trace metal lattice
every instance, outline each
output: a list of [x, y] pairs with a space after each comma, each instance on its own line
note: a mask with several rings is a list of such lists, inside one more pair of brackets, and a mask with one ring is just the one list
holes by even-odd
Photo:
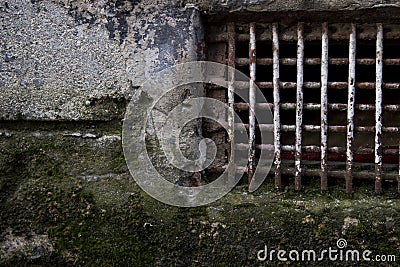
[[[276, 188], [282, 188], [282, 174], [294, 177], [295, 190], [300, 190], [302, 186], [302, 176], [319, 176], [321, 180], [321, 190], [328, 189], [328, 177], [345, 178], [346, 192], [350, 193], [353, 189], [352, 178], [375, 179], [375, 192], [382, 192], [382, 180], [398, 180], [400, 189], [399, 159], [400, 97], [400, 49], [400, 26], [392, 24], [357, 24], [299, 23], [295, 25], [284, 25], [276, 23], [236, 23], [230, 22], [223, 25], [210, 26], [207, 38], [209, 60], [220, 62], [240, 70], [250, 77], [250, 82], [238, 82], [233, 75], [229, 76], [229, 89], [210, 86], [207, 91], [208, 95], [228, 103], [233, 113], [234, 109], [242, 115], [249, 132], [249, 143], [238, 145], [238, 149], [247, 149], [249, 153], [247, 174], [250, 181], [257, 159], [257, 151], [268, 148], [257, 142], [257, 131], [266, 131], [274, 134], [274, 162], [273, 170]], [[205, 129], [221, 148], [216, 161], [210, 171], [221, 171], [226, 160], [226, 149], [229, 136], [211, 123], [206, 123]], [[251, 109], [271, 108], [274, 115], [273, 124], [258, 124]], [[258, 104], [255, 95], [255, 84], [261, 89], [269, 104]], [[246, 104], [235, 97], [235, 90], [248, 90], [249, 100]]]

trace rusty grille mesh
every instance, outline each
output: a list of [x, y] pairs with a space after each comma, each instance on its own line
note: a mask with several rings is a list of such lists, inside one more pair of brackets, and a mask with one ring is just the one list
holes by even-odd
[[[209, 26], [206, 38], [208, 60], [224, 63], [241, 71], [250, 77], [250, 83], [235, 82], [232, 91], [243, 90], [249, 91], [249, 104], [237, 97], [227, 89], [211, 85], [207, 87], [207, 95], [227, 103], [239, 113], [249, 132], [250, 143], [239, 145], [237, 149], [249, 149], [249, 159], [247, 175], [250, 181], [259, 150], [268, 148], [258, 142], [258, 131], [270, 133], [274, 138], [274, 163], [270, 174], [275, 176], [275, 188], [282, 188], [282, 176], [294, 177], [295, 190], [302, 190], [302, 176], [320, 177], [322, 190], [328, 189], [328, 177], [344, 178], [347, 193], [353, 192], [353, 178], [375, 180], [375, 192], [382, 192], [382, 180], [397, 181], [400, 193], [399, 155], [400, 107], [400, 26], [395, 24], [372, 23], [368, 24], [339, 23], [335, 24], [321, 23], [298, 23], [294, 25], [286, 25], [275, 23], [237, 23], [229, 22], [225, 24]], [[230, 152], [227, 148], [228, 136], [216, 123], [204, 120], [204, 133], [213, 139], [219, 147], [216, 160], [207, 172], [222, 172]], [[266, 104], [257, 104], [257, 100], [252, 96], [252, 82], [256, 83], [263, 93], [274, 116], [274, 124], [258, 124], [249, 110], [249, 105], [259, 109], [266, 108]]]

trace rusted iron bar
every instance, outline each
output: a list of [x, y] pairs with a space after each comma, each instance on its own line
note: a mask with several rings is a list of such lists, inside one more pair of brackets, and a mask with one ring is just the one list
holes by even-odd
[[253, 174], [254, 170], [255, 158], [255, 147], [254, 149], [255, 141], [255, 128], [256, 124], [255, 119], [256, 90], [255, 82], [256, 78], [256, 27], [255, 23], [250, 23], [250, 41], [249, 45], [250, 47], [249, 51], [250, 69], [250, 76], [249, 99], [249, 127], [250, 125], [249, 134], [249, 153], [248, 157], [249, 163], [248, 168], [248, 179], [250, 184]]
[[[375, 105], [373, 104], [356, 104], [355, 106], [356, 110], [368, 111], [372, 111], [375, 110]], [[386, 111], [400, 111], [400, 105], [383, 105], [381, 104], [382, 107], [380, 108]], [[382, 85], [381, 88], [382, 90]]]
[[[373, 133], [375, 132], [375, 127], [373, 126], [356, 126], [358, 127], [354, 127], [354, 132], [358, 132]], [[302, 125], [302, 130], [306, 132], [320, 132], [322, 126], [318, 125]], [[331, 132], [337, 132], [346, 133], [347, 129], [347, 126], [335, 125], [333, 126], [328, 126], [328, 130]], [[257, 124], [256, 127], [257, 128], [263, 131], [270, 131], [274, 130], [274, 125], [270, 124]], [[400, 127], [382, 127], [382, 132], [387, 133], [400, 133]], [[280, 131], [285, 132], [292, 132], [296, 131], [296, 126], [294, 125], [281, 125], [280, 130]], [[249, 124], [243, 124], [246, 129], [249, 129]]]
[[304, 23], [298, 23], [297, 34], [297, 66], [296, 101], [296, 120], [295, 143], [295, 190], [300, 191], [302, 186], [301, 183], [301, 176], [302, 170], [301, 165], [302, 153], [301, 149], [302, 145], [302, 130], [303, 108], [303, 70], [304, 48], [304, 40], [303, 35]]
[[[256, 64], [261, 66], [268, 65], [273, 65], [273, 59], [271, 58], [257, 58], [256, 60]], [[236, 61], [236, 65], [239, 66], [245, 66], [249, 65], [250, 61], [248, 58], [237, 58]]]
[[[362, 180], [375, 180], [375, 174], [368, 171], [358, 171], [353, 174], [354, 178]], [[346, 179], [346, 171], [342, 170], [328, 170], [328, 177], [336, 178], [341, 179]], [[382, 180], [388, 180], [395, 181], [399, 179], [399, 173], [395, 172], [386, 172], [382, 174]], [[314, 169], [308, 168], [303, 170], [303, 175], [313, 177], [319, 177], [320, 169]], [[215, 167], [207, 169], [210, 173], [221, 173], [225, 171], [225, 167]], [[289, 167], [287, 168], [282, 168], [282, 175], [293, 175], [294, 169]], [[260, 173], [268, 174], [269, 169], [262, 167], [259, 169]], [[239, 172], [247, 171], [248, 170], [241, 167], [238, 167], [237, 170]]]
[[279, 48], [278, 27], [278, 23], [272, 23], [272, 35], [273, 65], [273, 100], [274, 104], [273, 108], [274, 120], [274, 155], [275, 177], [275, 189], [282, 189], [281, 174], [281, 154], [280, 131], [280, 89], [279, 66]]
[[348, 86], [348, 97], [347, 120], [347, 138], [346, 161], [346, 193], [352, 193], [353, 165], [353, 150], [354, 128], [354, 116], [355, 94], [355, 84], [356, 48], [356, 26], [353, 22], [350, 26], [349, 51], [349, 63]]
[[[356, 83], [356, 87], [360, 89], [371, 89], [375, 90], [375, 83], [369, 82], [364, 82], [360, 83]], [[400, 83], [382, 83], [382, 88], [385, 89], [393, 89], [395, 90], [400, 89]]]
[[[227, 152], [228, 160], [232, 165], [235, 161], [234, 159], [235, 153], [234, 149], [231, 145], [234, 144], [234, 103], [235, 85], [234, 87], [235, 79], [235, 24], [231, 21], [228, 25], [228, 85], [228, 104], [229, 108], [227, 116], [228, 122], [228, 147]], [[233, 184], [235, 179], [234, 180], [235, 175], [230, 173], [229, 174], [228, 180], [230, 184]]]
[[398, 185], [398, 193], [400, 193], [400, 142], [399, 144], [399, 148], [398, 152], [399, 158], [399, 170], [397, 179]]
[[[227, 38], [226, 34], [213, 34], [206, 36], [206, 42], [210, 43], [223, 42], [227, 42]], [[393, 29], [384, 33], [384, 38], [388, 40], [395, 40], [399, 39], [399, 27], [393, 24], [391, 28]], [[375, 38], [375, 33], [368, 29], [364, 29], [366, 30], [357, 34], [357, 39], [362, 40], [370, 40]], [[296, 35], [295, 31], [287, 31], [280, 34], [279, 39], [282, 41], [296, 41]], [[331, 33], [330, 40], [341, 41], [349, 40], [349, 35], [339, 32], [337, 33]], [[305, 36], [305, 40], [310, 41], [321, 40], [321, 34], [316, 32], [314, 33], [309, 33]], [[240, 42], [248, 42], [250, 38], [249, 34], [244, 33], [242, 34], [238, 34], [236, 40]], [[257, 41], [271, 41], [271, 36], [268, 34], [261, 34], [257, 37]]]
[[[375, 177], [374, 176], [371, 172], [367, 171], [358, 171], [353, 174], [354, 178], [362, 180], [371, 180]], [[334, 178], [342, 178], [342, 179], [346, 177], [346, 172], [344, 171], [337, 170], [333, 171], [329, 171], [327, 176]], [[318, 170], [306, 170], [303, 175], [312, 176], [317, 176], [318, 174]], [[394, 180], [395, 178], [395, 174], [393, 173], [386, 173], [386, 175], [384, 175], [385, 180]]]
[[400, 59], [383, 59], [384, 66], [385, 65], [400, 65]]
[[[368, 171], [358, 171], [353, 174], [354, 178], [362, 180], [370, 180], [374, 179], [374, 174]], [[344, 171], [337, 170], [333, 171], [328, 171], [328, 177], [337, 178], [342, 179], [346, 177], [346, 172]], [[318, 174], [319, 170], [316, 170], [308, 169], [304, 171], [304, 175], [311, 176], [318, 176]], [[383, 176], [385, 180], [395, 180], [397, 175], [394, 173], [387, 173]], [[286, 172], [290, 173], [292, 171], [288, 168], [284, 174], [286, 174]]]
[[400, 105], [383, 105], [383, 109], [386, 111], [400, 111]]
[[328, 130], [328, 70], [328, 26], [326, 22], [322, 24], [322, 44], [321, 67], [321, 121], [321, 190], [328, 190], [327, 169], [327, 158], [328, 148], [327, 144]]
[[[358, 126], [360, 127], [355, 127], [355, 131], [360, 132], [375, 132], [375, 128], [372, 126]], [[381, 127], [382, 132], [387, 133], [399, 133], [400, 131], [400, 127]]]
[[[348, 83], [346, 82], [328, 82], [328, 88], [331, 89], [347, 89], [348, 87]], [[373, 82], [360, 82], [355, 84], [355, 88], [356, 87], [360, 89], [375, 89], [375, 83]], [[303, 87], [303, 88], [308, 89], [320, 89], [320, 82], [304, 82]], [[400, 89], [400, 83], [383, 83], [382, 85], [383, 89]], [[294, 82], [281, 82], [281, 85], [280, 83], [282, 89], [292, 89], [296, 88], [296, 83]], [[267, 89], [272, 88], [272, 83], [268, 82], [259, 82], [258, 85], [261, 89]]]
[[228, 120], [229, 129], [228, 127], [228, 142], [232, 141], [233, 134], [234, 116], [234, 108], [233, 110], [234, 102], [234, 90], [235, 74], [234, 70], [235, 66], [235, 25], [232, 21], [228, 25], [228, 66], [230, 67], [228, 70], [228, 79], [229, 83], [228, 88], [228, 103], [229, 107]]
[[[316, 145], [310, 145], [308, 146], [302, 146], [303, 153], [321, 153], [321, 147]], [[374, 148], [360, 147], [354, 153], [361, 155], [374, 155]], [[327, 147], [327, 151], [332, 154], [346, 154], [346, 147]], [[385, 155], [390, 155], [395, 156], [399, 155], [398, 149], [388, 148], [382, 148], [382, 153]], [[267, 144], [258, 144], [254, 147], [258, 150], [273, 151], [274, 148], [273, 145]], [[280, 149], [284, 152], [295, 152], [295, 145], [282, 145]], [[249, 150], [249, 145], [245, 143], [240, 143], [235, 145], [237, 150]]]
[[379, 194], [382, 190], [381, 178], [382, 174], [382, 73], [383, 67], [382, 63], [383, 55], [383, 27], [381, 23], [377, 23], [376, 48], [376, 88], [375, 111], [375, 166], [375, 192]]
[[[335, 103], [328, 103], [328, 110], [331, 111], [337, 110], [338, 111], [345, 111], [347, 108], [347, 104]], [[355, 107], [356, 110], [365, 111], [375, 111], [375, 104], [356, 104]], [[316, 103], [303, 103], [303, 110], [320, 110], [321, 105]], [[283, 110], [296, 110], [296, 103], [281, 103], [280, 108]], [[382, 109], [386, 111], [400, 111], [400, 105], [382, 105]], [[273, 109], [273, 103], [256, 103], [256, 109]], [[235, 103], [234, 105], [235, 109], [240, 110], [248, 110], [248, 103]]]
[[[348, 58], [330, 58], [327, 62], [331, 65], [348, 65]], [[296, 66], [297, 62], [296, 58], [280, 58], [279, 61], [281, 65], [290, 66]], [[356, 59], [356, 65], [375, 65], [375, 59], [371, 58], [363, 58], [361, 59]], [[273, 64], [273, 59], [269, 58], [258, 58], [256, 61], [257, 65], [264, 66], [269, 66]], [[321, 58], [304, 58], [304, 65], [321, 65]], [[383, 65], [400, 65], [400, 59], [395, 58], [391, 59], [383, 59]], [[250, 62], [248, 58], [237, 58], [236, 61], [237, 66], [247, 66]]]
[[[328, 82], [328, 89], [343, 89], [343, 90], [348, 88], [348, 82]], [[355, 84], [356, 88], [360, 89], [364, 89], [375, 90], [375, 82], [360, 82]], [[303, 89], [320, 89], [321, 87], [320, 82], [303, 82]], [[382, 89], [396, 90], [400, 89], [400, 83], [382, 83]], [[280, 82], [279, 84], [281, 89], [294, 89], [297, 87], [296, 82]], [[249, 82], [241, 81], [235, 81], [234, 85], [236, 89], [245, 89], [249, 88]], [[273, 89], [273, 82], [256, 82], [257, 86], [261, 89]], [[219, 89], [222, 87], [218, 85], [210, 85], [210, 89]], [[218, 84], [224, 84], [228, 85], [228, 82], [218, 81]], [[217, 82], [216, 80], [212, 82]]]

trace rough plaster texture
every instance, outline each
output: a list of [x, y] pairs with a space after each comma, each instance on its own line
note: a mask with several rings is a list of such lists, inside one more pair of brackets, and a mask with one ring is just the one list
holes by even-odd
[[393, 1], [385, 0], [373, 1], [351, 0], [274, 0], [194, 0], [189, 2], [197, 4], [202, 11], [208, 14], [219, 14], [241, 12], [245, 11], [256, 12], [303, 11], [334, 11], [353, 10], [377, 8], [392, 7], [400, 8], [400, 1], [391, 0]]
[[[90, 3], [83, 1], [23, 1], [17, 0], [0, 3], [0, 19], [1, 23], [0, 42], [1, 61], [0, 66], [0, 120], [66, 121], [106, 121], [119, 120], [123, 118], [126, 106], [133, 94], [140, 94], [139, 86], [154, 73], [178, 63], [200, 59], [203, 35], [200, 23], [199, 11], [191, 5], [183, 6], [173, 1], [97, 1]], [[178, 91], [169, 95], [159, 106], [160, 113], [153, 113], [151, 118], [149, 128], [158, 129], [165, 119], [167, 112], [175, 105], [196, 92]], [[199, 126], [194, 122], [183, 134], [183, 150], [195, 152], [197, 134], [195, 128]], [[154, 142], [148, 146], [157, 154], [158, 143]], [[166, 165], [160, 161], [158, 165]]]
[[176, 8], [165, 2], [160, 4], [135, 1], [125, 1], [113, 2], [99, 1], [89, 4], [84, 1], [57, 2], [47, 1], [8, 1], [0, 4], [1, 23], [0, 44], [1, 49], [0, 82], [0, 119], [56, 120], [108, 120], [120, 117], [124, 102], [129, 99], [133, 89], [140, 85], [151, 74], [179, 62], [197, 59], [196, 43], [200, 37], [196, 36], [199, 20], [196, 9], [190, 8]]
[[1, 43], [3, 60], [2, 64], [1, 91], [1, 115], [3, 119], [48, 119], [52, 120], [63, 119], [75, 120], [84, 119], [95, 119], [102, 116], [113, 116], [106, 111], [101, 114], [96, 114], [91, 111], [91, 102], [103, 95], [113, 96], [128, 93], [129, 83], [126, 77], [124, 60], [117, 42], [109, 39], [107, 31], [103, 29], [100, 24], [78, 24], [72, 16], [68, 15], [67, 10], [54, 3], [20, 1], [15, 3], [8, 2], [8, 8], [2, 7], [2, 22]]
[[248, 0], [236, 1], [230, 0], [146, 1], [98, 1], [91, 3], [84, 1], [35, 1], [13, 0], [0, 3], [0, 18], [2, 31], [0, 33], [1, 61], [0, 68], [0, 119], [55, 120], [106, 120], [121, 118], [121, 110], [133, 91], [152, 73], [177, 63], [199, 59], [201, 52], [202, 35], [200, 15], [233, 14], [247, 12], [308, 11], [368, 10], [387, 7], [396, 8], [400, 7], [400, 1], [300, 1]]
[[[4, 2], [0, 4], [0, 18], [1, 24], [0, 41], [1, 60], [0, 67], [0, 120], [10, 121], [14, 120], [45, 121], [57, 122], [64, 121], [110, 121], [122, 119], [128, 102], [134, 94], [141, 95], [140, 85], [154, 73], [179, 63], [201, 59], [202, 55], [203, 32], [199, 12], [193, 5], [184, 6], [174, 1], [97, 1], [90, 3], [83, 1], [17, 1]], [[168, 94], [157, 106], [158, 112], [152, 112], [148, 128], [157, 130], [149, 133], [156, 136], [168, 113], [176, 104], [193, 95], [200, 94], [196, 91], [183, 89]], [[182, 149], [190, 155], [195, 154], [198, 137], [198, 122], [192, 122], [182, 134]], [[157, 155], [159, 146], [156, 140], [149, 142], [148, 149]], [[11, 143], [20, 137], [13, 135], [6, 143]], [[165, 162], [158, 160], [157, 166], [165, 166]], [[10, 133], [4, 125], [1, 130], [5, 133]]]

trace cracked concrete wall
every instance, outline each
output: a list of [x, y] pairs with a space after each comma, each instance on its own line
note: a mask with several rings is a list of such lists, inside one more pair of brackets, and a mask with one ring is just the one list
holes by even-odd
[[361, 0], [287, 0], [283, 1], [277, 0], [188, 0], [187, 2], [193, 3], [199, 6], [200, 9], [204, 12], [211, 15], [215, 14], [222, 15], [220, 14], [243, 12], [247, 11], [252, 12], [277, 12], [300, 11], [335, 11], [356, 10], [382, 8], [400, 8], [400, 1], [392, 0], [363, 1]]
[[[153, 73], [177, 63], [201, 59], [202, 27], [200, 21], [200, 13], [205, 16], [235, 14], [246, 12], [317, 11], [371, 10], [400, 7], [400, 1], [331, 1], [283, 1], [265, 0], [244, 0], [240, 1], [226, 0], [202, 0], [116, 1], [49, 1], [8, 0], [0, 3], [0, 19], [1, 23], [0, 42], [1, 59], [0, 64], [0, 120], [110, 120], [122, 117], [124, 106], [136, 88]], [[392, 13], [396, 18], [400, 12]]]
[[[192, 5], [184, 5], [176, 1], [161, 0], [157, 1], [89, 1], [9, 0], [0, 3], [0, 91], [0, 121], [6, 122], [17, 121], [16, 126], [0, 122], [0, 140], [4, 149], [12, 147], [23, 139], [42, 145], [45, 141], [39, 137], [52, 136], [46, 139], [51, 143], [63, 142], [65, 138], [73, 140], [81, 137], [88, 146], [90, 140], [83, 137], [90, 135], [92, 140], [99, 143], [98, 149], [106, 159], [111, 147], [101, 145], [102, 134], [106, 137], [121, 132], [120, 122], [123, 118], [127, 104], [131, 99], [133, 94], [140, 94], [139, 86], [154, 73], [179, 63], [201, 59], [202, 51], [203, 33], [199, 10]], [[80, 165], [81, 173], [76, 172], [74, 167], [68, 168], [71, 174], [78, 177], [112, 175], [112, 168], [105, 174], [107, 167], [98, 169], [98, 164], [81, 158], [86, 156], [80, 155], [80, 162], [74, 164]], [[197, 124], [192, 124], [183, 134], [183, 144], [185, 152], [196, 151], [194, 139], [198, 138]], [[92, 125], [86, 129], [81, 127], [81, 122], [99, 122], [115, 121], [112, 128], [100, 134], [93, 134], [93, 128], [99, 130], [100, 125]], [[167, 110], [191, 95], [184, 90], [169, 94], [166, 103]], [[57, 124], [53, 130], [33, 124], [31, 130], [18, 126], [20, 121], [37, 121]], [[59, 124], [63, 122], [77, 122], [76, 128], [67, 126], [67, 130]], [[8, 154], [3, 152], [3, 157], [0, 161], [0, 167], [5, 166]], [[161, 122], [165, 121], [165, 114], [159, 114], [153, 121]], [[158, 142], [153, 142], [148, 147], [153, 151], [158, 149]], [[120, 148], [122, 140], [113, 141], [113, 145]], [[149, 125], [157, 130], [159, 125]], [[65, 129], [60, 132], [58, 126]], [[165, 165], [159, 160], [158, 165]]]
[[1, 23], [0, 42], [1, 57], [0, 70], [0, 118], [4, 120], [24, 119], [31, 120], [109, 120], [120, 118], [123, 113], [123, 105], [129, 98], [131, 93], [151, 74], [179, 62], [190, 61], [198, 59], [196, 47], [202, 36], [197, 36], [199, 24], [197, 9], [177, 6], [177, 3], [144, 1], [98, 1], [90, 3], [83, 1], [34, 1], [12, 0], [0, 3], [0, 19]]

